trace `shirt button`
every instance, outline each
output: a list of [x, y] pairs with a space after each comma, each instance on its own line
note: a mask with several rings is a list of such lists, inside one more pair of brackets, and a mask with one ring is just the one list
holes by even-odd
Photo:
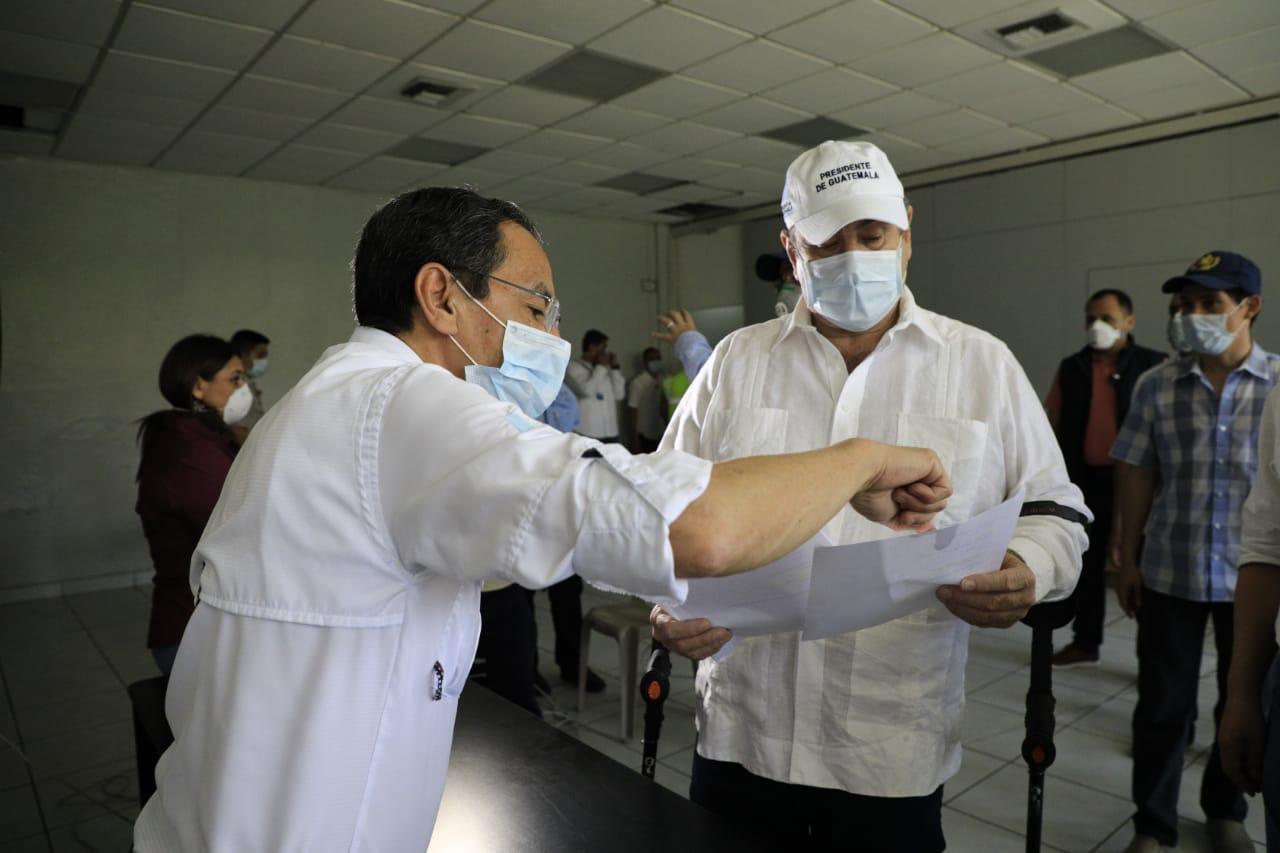
[[1219, 464], [1225, 464], [1225, 459], [1221, 458], [1216, 459], [1218, 465]]
[[1219, 523], [1214, 523], [1213, 527], [1215, 528], [1213, 529], [1221, 529], [1221, 524]]
[[1224, 493], [1221, 491], [1215, 491], [1215, 496], [1220, 498], [1224, 496]]
[[1222, 432], [1226, 432], [1228, 427], [1224, 425], [1220, 425], [1218, 429]]

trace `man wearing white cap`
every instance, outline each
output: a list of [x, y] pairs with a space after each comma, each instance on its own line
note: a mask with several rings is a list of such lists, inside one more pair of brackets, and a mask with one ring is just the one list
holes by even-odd
[[[737, 331], [721, 342], [676, 411], [662, 443], [713, 460], [822, 447], [852, 435], [934, 448], [952, 472], [955, 494], [938, 527], [962, 522], [1020, 492], [1050, 514], [1022, 517], [1001, 568], [980, 566], [960, 585], [939, 588], [940, 607], [829, 640], [801, 643], [798, 633], [746, 639], [724, 660], [702, 660], [697, 673], [698, 746], [693, 761], [691, 798], [744, 823], [779, 825], [786, 842], [882, 851], [941, 851], [941, 786], [958, 770], [969, 624], [1009, 628], [1037, 601], [1066, 597], [1078, 578], [1088, 513], [1079, 491], [1069, 482], [1059, 447], [1033, 389], [1007, 346], [989, 334], [923, 309], [905, 286], [913, 214], [886, 154], [869, 143], [826, 142], [798, 157], [788, 169], [782, 200], [783, 241], [805, 297], [790, 314]], [[729, 632], [700, 620], [679, 621], [655, 607], [654, 635], [669, 647], [696, 659], [709, 658], [729, 639]], [[883, 538], [881, 533], [845, 511], [823, 530], [838, 545]]]

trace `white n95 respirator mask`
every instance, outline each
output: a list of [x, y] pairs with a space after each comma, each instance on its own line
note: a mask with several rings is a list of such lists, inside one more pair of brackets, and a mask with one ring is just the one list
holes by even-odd
[[241, 384], [229, 397], [222, 411], [223, 421], [229, 425], [233, 425], [241, 421], [248, 415], [253, 403], [253, 393], [247, 384]]

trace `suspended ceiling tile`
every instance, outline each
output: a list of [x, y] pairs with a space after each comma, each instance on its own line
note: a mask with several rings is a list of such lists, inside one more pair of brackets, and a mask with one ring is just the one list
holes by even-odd
[[1145, 20], [1144, 25], [1159, 35], [1183, 47], [1192, 47], [1280, 25], [1280, 4], [1272, 0], [1212, 0], [1208, 2], [1176, 10]]
[[71, 119], [56, 152], [59, 157], [92, 162], [142, 166], [150, 163], [179, 133], [177, 129], [76, 114]]
[[403, 0], [415, 5], [432, 8], [437, 10], [459, 15], [467, 15], [483, 4], [486, 0]]
[[716, 204], [739, 209], [743, 209], [768, 205], [776, 205], [778, 201], [777, 197], [751, 192], [742, 192], [716, 199]]
[[501, 147], [532, 132], [535, 128], [530, 125], [483, 117], [460, 114], [452, 117], [430, 128], [421, 135], [426, 138], [476, 145], [489, 149]]
[[632, 140], [635, 144], [661, 151], [665, 151], [674, 154], [690, 154], [716, 146], [740, 137], [740, 134], [710, 126], [687, 121], [682, 121], [636, 136]]
[[289, 34], [386, 56], [403, 59], [417, 53], [459, 20], [457, 16], [394, 0], [314, 0], [290, 28]]
[[416, 57], [416, 61], [485, 77], [510, 81], [515, 80], [547, 64], [572, 49], [569, 44], [524, 34], [508, 28], [467, 19], [446, 34]]
[[895, 135], [899, 135], [928, 147], [940, 147], [950, 143], [983, 133], [993, 131], [1004, 126], [996, 120], [969, 110], [962, 109], [920, 119], [890, 128]]
[[590, 43], [592, 50], [669, 71], [676, 71], [726, 50], [749, 39], [749, 33], [667, 6], [660, 6], [640, 15]]
[[566, 191], [555, 198], [568, 203], [578, 203], [594, 206], [616, 202], [634, 197], [632, 194], [617, 190], [593, 186], [586, 186]]
[[1107, 0], [1109, 6], [1135, 20], [1143, 20], [1178, 9], [1205, 2], [1207, 0]]
[[999, 62], [1001, 57], [958, 36], [945, 32], [930, 35], [916, 41], [854, 60], [851, 65], [854, 69], [902, 87], [913, 87], [966, 71]]
[[740, 91], [695, 80], [677, 75], [672, 75], [619, 98], [613, 102], [615, 106], [644, 111], [673, 118], [686, 118], [742, 98], [746, 94]]
[[511, 176], [484, 170], [466, 163], [448, 168], [432, 176], [431, 182], [432, 186], [458, 186], [469, 185], [483, 194], [489, 194], [497, 187], [510, 180]]
[[1243, 36], [1226, 39], [1197, 48], [1191, 52], [1219, 72], [1227, 75], [1274, 63], [1280, 58], [1280, 26], [1262, 30]]
[[575, 45], [580, 45], [623, 22], [651, 8], [653, 4], [647, 0], [494, 0], [475, 13], [477, 19]]
[[744, 134], [753, 134], [812, 118], [812, 114], [760, 98], [753, 97], [741, 100], [698, 116], [698, 122]]
[[988, 100], [997, 96], [1034, 88], [1045, 88], [1058, 84], [1056, 79], [1022, 64], [1011, 61], [1003, 61], [956, 74], [920, 87], [919, 92], [930, 97], [962, 105], [971, 105], [980, 100]]
[[605, 137], [567, 131], [560, 129], [542, 129], [513, 142], [506, 146], [508, 150], [524, 153], [535, 154], [562, 160], [576, 157], [609, 144], [612, 140]]
[[[649, 213], [673, 206], [673, 201], [668, 198], [660, 197], [654, 196], [632, 196], [609, 201], [604, 205], [597, 209], [605, 215], [627, 216], [642, 213]], [[726, 191], [709, 188], [713, 191], [720, 193], [722, 198]]]
[[1030, 121], [1022, 123], [1022, 127], [1054, 139], [1069, 139], [1088, 135], [1137, 123], [1140, 119], [1135, 115], [1108, 104], [1097, 104], [1086, 108]]
[[362, 96], [354, 99], [332, 116], [332, 120], [339, 123], [379, 131], [401, 134], [417, 134], [448, 117], [450, 113], [408, 101], [396, 101], [380, 98]]
[[1099, 103], [1098, 99], [1081, 92], [1066, 84], [1056, 86], [1040, 87], [1015, 92], [978, 102], [973, 105], [976, 110], [1012, 124], [1020, 124], [1034, 119], [1085, 108]]
[[539, 126], [549, 125], [595, 106], [593, 102], [585, 99], [543, 91], [525, 86], [512, 85], [493, 94], [471, 107], [468, 111], [476, 114]]
[[923, 18], [940, 27], [949, 28], [991, 15], [1027, 2], [1027, 0], [964, 0], [960, 3], [955, 0], [890, 0], [894, 5]]
[[877, 100], [861, 104], [832, 113], [832, 117], [858, 127], [875, 128], [883, 128], [946, 112], [955, 108], [954, 104], [928, 97], [913, 91], [902, 91]]
[[1215, 78], [1214, 74], [1186, 53], [1170, 53], [1083, 75], [1072, 80], [1073, 84], [1107, 100], [1112, 101], [1159, 89], [1201, 83]]
[[780, 103], [817, 114], [828, 115], [851, 106], [880, 98], [897, 91], [896, 87], [886, 83], [844, 68], [832, 68], [819, 73], [767, 91], [763, 96]]
[[1250, 69], [1232, 75], [1232, 80], [1245, 88], [1255, 95], [1262, 96], [1280, 93], [1280, 63]]
[[[537, 178], [552, 180], [577, 186], [595, 184], [624, 173], [626, 169], [622, 167], [589, 162], [582, 160], [565, 162], [552, 167], [538, 174]], [[667, 155], [657, 155], [661, 157]]]
[[86, 93], [77, 109], [78, 114], [130, 121], [163, 127], [186, 128], [207, 105], [200, 102], [135, 94], [93, 86]]
[[670, 123], [671, 118], [643, 111], [623, 108], [612, 103], [598, 106], [560, 122], [556, 127], [559, 129], [615, 139], [623, 139]]
[[1049, 141], [1047, 137], [1023, 129], [1006, 127], [954, 142], [941, 147], [944, 152], [965, 159], [985, 157], [1029, 148]]
[[736, 172], [742, 167], [727, 161], [716, 161], [694, 156], [677, 159], [647, 167], [645, 173], [651, 175], [683, 181], [700, 182], [730, 172]]
[[740, 137], [728, 143], [701, 152], [701, 156], [710, 159], [732, 162], [776, 172], [780, 188], [784, 171], [796, 157], [805, 150], [800, 146], [769, 140], [756, 136]]
[[4, 29], [52, 39], [96, 46], [104, 45], [121, 6], [116, 0], [5, 0], [0, 25]]
[[149, 0], [151, 5], [162, 6], [227, 21], [254, 26], [273, 31], [281, 30], [307, 0]]
[[263, 112], [218, 104], [214, 106], [197, 121], [194, 130], [279, 141], [291, 139], [311, 125], [311, 120], [281, 114], [277, 112]]
[[274, 43], [250, 70], [256, 75], [337, 91], [351, 93], [360, 92], [397, 65], [394, 59], [292, 36], [285, 36]]
[[656, 191], [649, 197], [666, 200], [670, 203], [690, 203], [707, 202], [734, 195], [735, 191], [727, 189], [702, 185], [694, 183], [687, 183]]
[[522, 207], [539, 200], [561, 194], [579, 186], [579, 184], [552, 180], [539, 176], [517, 178], [494, 188], [493, 192], [499, 197], [509, 199]]
[[226, 175], [237, 175], [267, 156], [277, 147], [277, 142], [250, 137], [196, 131], [184, 134], [155, 164], [159, 168], [177, 171]]
[[462, 111], [482, 98], [506, 85], [503, 81], [491, 78], [486, 78], [454, 70], [413, 62], [401, 66], [366, 90], [363, 94], [390, 101], [417, 105], [402, 94], [410, 84], [422, 80], [467, 91], [456, 95], [442, 108], [449, 113]]
[[326, 122], [315, 125], [296, 139], [298, 143], [312, 147], [360, 153], [366, 155], [378, 154], [393, 146], [405, 136], [401, 134], [392, 134], [331, 122]]
[[289, 82], [250, 75], [245, 75], [236, 82], [221, 100], [219, 104], [247, 109], [293, 116], [300, 118], [317, 119], [333, 110], [349, 98], [345, 93]]
[[672, 0], [672, 4], [755, 34], [763, 34], [836, 5], [841, 0], [788, 0], [784, 3], [777, 0]]
[[86, 81], [99, 52], [98, 47], [72, 42], [55, 40], [12, 31], [0, 30], [0, 71], [80, 84]]
[[683, 74], [689, 77], [752, 93], [760, 92], [824, 70], [830, 67], [828, 63], [781, 45], [762, 39], [757, 39], [729, 50], [711, 59], [688, 68]]
[[129, 9], [112, 45], [113, 49], [239, 72], [263, 49], [272, 34], [265, 30], [151, 6], [135, 2]]
[[246, 175], [251, 178], [309, 184], [321, 183], [356, 164], [364, 157], [357, 153], [316, 148], [295, 144], [285, 146], [266, 160], [253, 167]]
[[703, 178], [702, 183], [728, 189], [760, 194], [775, 203], [779, 201], [784, 181], [785, 167], [774, 170], [768, 170], [747, 166], [741, 166], [734, 170]]
[[504, 149], [486, 152], [469, 161], [468, 165], [496, 173], [514, 176], [524, 176], [539, 172], [559, 163], [559, 159], [551, 157], [517, 152]]
[[773, 33], [774, 40], [840, 64], [848, 63], [861, 56], [883, 50], [921, 38], [935, 31], [934, 27], [879, 0], [852, 0]]
[[349, 189], [367, 191], [390, 192], [417, 181], [429, 186], [431, 177], [447, 168], [440, 164], [432, 164], [386, 156], [378, 156], [361, 163], [329, 180], [326, 185]]
[[92, 85], [130, 93], [206, 102], [212, 99], [235, 78], [229, 71], [111, 51], [104, 60]]
[[0, 153], [11, 155], [46, 156], [51, 155], [54, 143], [56, 138], [55, 134], [8, 128], [0, 128]]
[[[582, 160], [590, 164], [610, 167], [618, 170], [616, 174], [626, 171], [638, 170], [650, 165], [672, 159], [671, 154], [628, 142], [618, 142], [583, 155]], [[552, 176], [555, 171], [567, 176], [569, 164], [564, 164], [546, 172]]]
[[1117, 105], [1150, 120], [1185, 114], [1246, 100], [1250, 94], [1223, 79], [1212, 79], [1203, 82], [1149, 92], [1117, 99]]

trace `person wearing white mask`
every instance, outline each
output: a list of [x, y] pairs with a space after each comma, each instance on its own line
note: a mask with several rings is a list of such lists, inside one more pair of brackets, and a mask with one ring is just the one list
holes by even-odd
[[1104, 631], [1107, 592], [1106, 571], [1115, 531], [1113, 526], [1115, 488], [1110, 450], [1127, 412], [1136, 380], [1147, 370], [1165, 360], [1165, 354], [1136, 344], [1133, 335], [1137, 320], [1130, 295], [1120, 290], [1106, 289], [1094, 293], [1085, 304], [1085, 348], [1062, 361], [1054, 377], [1045, 406], [1058, 437], [1071, 481], [1080, 487], [1095, 519], [1089, 531], [1089, 546], [1084, 555], [1081, 576], [1074, 595], [1075, 613], [1072, 642], [1053, 656], [1053, 666], [1063, 668], [1098, 664]]
[[165, 709], [176, 740], [156, 766], [157, 787], [135, 824], [134, 847], [139, 853], [219, 851], [421, 851], [428, 847], [444, 784], [455, 713], [477, 643], [481, 581], [499, 579], [542, 588], [575, 572], [599, 585], [673, 603], [685, 599], [688, 577], [730, 575], [776, 559], [805, 541], [850, 501], [865, 516], [901, 530], [929, 526], [951, 491], [937, 454], [858, 439], [809, 452], [714, 465], [678, 450], [633, 457], [623, 447], [557, 431], [535, 420], [560, 389], [570, 347], [558, 335], [559, 308], [549, 262], [533, 224], [517, 206], [461, 188], [428, 188], [399, 195], [375, 212], [363, 228], [352, 265], [357, 327], [348, 342], [332, 347], [264, 418], [239, 454], [191, 562], [191, 585], [199, 600], [176, 657]]
[[244, 366], [246, 383], [252, 394], [252, 403], [248, 414], [232, 428], [241, 443], [265, 413], [262, 393], [258, 383], [268, 370], [270, 339], [261, 333], [250, 329], [240, 329], [233, 333], [230, 342], [239, 355]]
[[142, 418], [138, 432], [140, 462], [136, 477], [138, 493], [136, 507], [154, 566], [152, 602], [146, 643], [161, 673], [170, 674], [178, 645], [194, 607], [188, 577], [191, 558], [220, 493], [239, 446], [232, 430], [249, 412], [251, 397], [240, 358], [226, 341], [211, 335], [189, 335], [173, 345], [163, 359], [159, 373], [159, 390], [171, 407]]
[[[913, 214], [887, 155], [869, 142], [826, 142], [800, 155], [787, 170], [782, 200], [782, 242], [801, 285], [804, 299], [782, 317], [736, 331], [721, 341], [675, 412], [660, 448], [685, 450], [715, 462], [751, 454], [806, 450], [852, 436], [933, 446], [951, 466], [955, 495], [937, 525], [959, 523], [1019, 493], [1047, 510], [1045, 515], [1021, 518], [1001, 566], [979, 566], [962, 584], [939, 587], [937, 607], [874, 628], [803, 644], [798, 633], [743, 639], [725, 660], [709, 658], [730, 638], [727, 630], [653, 611], [654, 636], [669, 648], [697, 659], [697, 746], [692, 768], [691, 798], [743, 825], [760, 826], [763, 813], [780, 849], [857, 849], [927, 853], [943, 850], [941, 786], [959, 770], [968, 625], [1009, 627], [1037, 601], [1069, 595], [1079, 572], [1087, 508], [1068, 476], [1043, 408], [1009, 348], [989, 334], [922, 308], [906, 285]], [[883, 539], [884, 532], [843, 511], [823, 531], [836, 545]]]
[[[1252, 261], [1236, 253], [1215, 250], [1198, 257], [1183, 274], [1164, 282], [1163, 292], [1178, 295], [1182, 331], [1191, 354], [1152, 369], [1141, 378], [1110, 456], [1116, 460], [1120, 517], [1120, 570], [1116, 592], [1123, 611], [1138, 622], [1138, 699], [1133, 718], [1133, 792], [1136, 810], [1130, 853], [1150, 853], [1177, 845], [1179, 790], [1187, 741], [1197, 710], [1205, 629], [1211, 619], [1216, 640], [1218, 700], [1213, 711], [1215, 722], [1221, 721], [1232, 658], [1232, 638], [1243, 507], [1258, 467], [1258, 439], [1266, 396], [1280, 379], [1280, 357], [1266, 351], [1252, 337], [1252, 324], [1262, 307], [1260, 270]], [[1214, 853], [1253, 850], [1252, 842], [1242, 825], [1248, 810], [1242, 791], [1224, 771], [1216, 739], [1203, 774], [1200, 796]]]

